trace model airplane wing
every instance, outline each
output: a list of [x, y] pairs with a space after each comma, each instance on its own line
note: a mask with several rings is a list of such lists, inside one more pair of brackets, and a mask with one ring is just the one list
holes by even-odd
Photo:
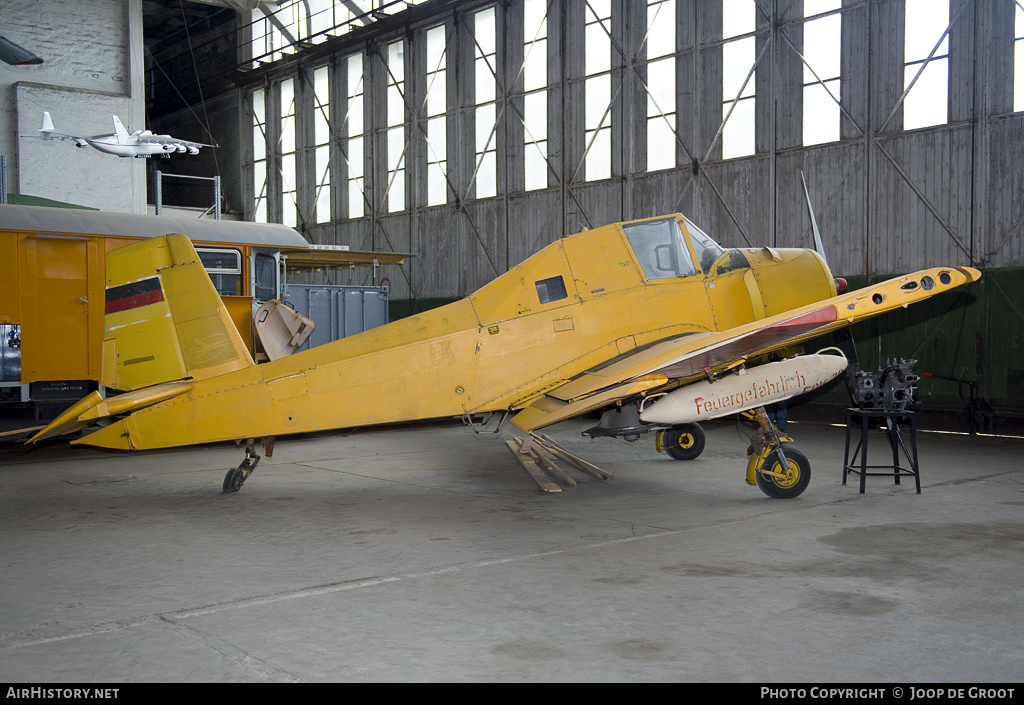
[[143, 132], [138, 135], [138, 139], [143, 142], [148, 142], [169, 145], [182, 145], [186, 147], [192, 147], [196, 148], [205, 147], [216, 147], [216, 145], [200, 143], [173, 137], [169, 135], [160, 135], [147, 132]]
[[528, 405], [512, 419], [512, 424], [525, 431], [530, 432], [642, 393], [672, 388], [741, 365], [748, 359], [808, 340], [870, 317], [920, 301], [936, 294], [979, 279], [980, 271], [969, 267], [924, 270], [838, 296], [778, 315], [724, 331], [676, 336], [618, 357], [546, 392]]

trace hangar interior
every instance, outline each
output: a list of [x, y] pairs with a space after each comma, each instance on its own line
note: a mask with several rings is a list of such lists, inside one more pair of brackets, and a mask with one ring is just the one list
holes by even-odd
[[[854, 328], [864, 369], [877, 369], [895, 357], [915, 359], [929, 377], [918, 390], [925, 407], [945, 414], [943, 423], [992, 431], [1018, 430], [1024, 409], [1024, 368], [1015, 355], [1024, 334], [1020, 297], [1024, 251], [1024, 159], [1024, 8], [1019, 0], [649, 0], [361, 1], [91, 0], [69, 7], [57, 0], [12, 3], [5, 13], [6, 33], [44, 58], [42, 65], [0, 67], [6, 100], [0, 149], [6, 158], [8, 191], [114, 210], [141, 212], [155, 199], [155, 172], [222, 178], [223, 204], [236, 218], [292, 225], [312, 243], [416, 254], [391, 280], [392, 318], [465, 296], [558, 237], [613, 222], [680, 211], [726, 246], [810, 247], [813, 241], [803, 176], [833, 272], [856, 285], [931, 266], [972, 265], [986, 274], [969, 289]], [[127, 124], [219, 146], [168, 160], [104, 160], [98, 173], [97, 155], [36, 139], [40, 112], [46, 108], [66, 128], [101, 131], [118, 112]], [[206, 208], [213, 194], [204, 183], [171, 180], [162, 187], [165, 203]], [[336, 270], [309, 276], [327, 283], [360, 284], [362, 274]], [[843, 392], [831, 387], [816, 399], [841, 405]]]
[[[130, 452], [49, 442], [32, 446], [0, 442], [0, 681], [122, 686], [122, 699], [151, 682], [661, 681], [807, 685], [813, 699], [832, 684], [859, 683], [852, 697], [930, 697], [922, 683], [961, 683], [973, 697], [1009, 699], [1024, 667], [1021, 564], [1024, 490], [1019, 433], [1024, 417], [1024, 199], [1024, 0], [57, 0], [3, 2], [3, 37], [44, 60], [30, 65], [0, 64], [0, 147], [9, 202], [58, 202], [137, 214], [153, 210], [158, 172], [221, 178], [226, 219], [288, 224], [314, 244], [415, 255], [392, 278], [391, 320], [465, 296], [541, 248], [569, 234], [624, 220], [680, 211], [726, 247], [813, 247], [811, 203], [832, 271], [856, 287], [929, 266], [977, 266], [982, 280], [853, 327], [863, 369], [877, 370], [893, 357], [918, 359], [921, 425], [990, 434], [920, 433], [919, 485], [890, 477], [847, 483], [842, 428], [801, 421], [840, 419], [846, 392], [835, 383], [790, 411], [815, 479], [799, 497], [772, 500], [742, 477], [749, 437], [734, 418], [712, 420], [702, 457], [681, 464], [645, 444], [581, 436], [594, 419], [572, 418], [549, 428], [561, 448], [599, 463], [612, 479], [576, 472], [560, 493], [540, 492], [498, 435], [474, 435], [455, 419], [282, 436], [242, 492], [220, 491], [243, 450], [226, 441]], [[117, 114], [127, 126], [219, 146], [163, 159], [121, 159], [38, 137], [42, 110], [62, 129], [102, 134]], [[164, 183], [162, 197], [181, 219], [210, 207], [209, 186], [185, 179]], [[364, 269], [309, 272], [309, 283], [364, 284]], [[0, 275], [0, 301], [13, 289]]]

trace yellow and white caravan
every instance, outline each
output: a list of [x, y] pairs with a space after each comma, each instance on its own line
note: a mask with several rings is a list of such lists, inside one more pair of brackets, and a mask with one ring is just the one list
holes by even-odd
[[291, 255], [294, 262], [304, 262], [309, 266], [401, 263], [402, 257], [382, 254], [311, 249], [306, 239], [287, 226], [168, 216], [135, 215], [76, 209], [0, 204], [0, 402], [33, 402], [39, 419], [53, 416], [67, 405], [100, 386], [106, 303], [106, 254], [133, 242], [177, 232], [191, 239], [242, 340], [255, 360], [260, 357], [253, 329], [253, 312], [264, 302], [279, 299], [283, 288], [282, 260]]

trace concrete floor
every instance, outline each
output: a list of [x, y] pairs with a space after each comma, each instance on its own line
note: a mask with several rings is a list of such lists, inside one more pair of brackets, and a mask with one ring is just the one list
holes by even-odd
[[579, 486], [544, 495], [503, 445], [506, 435], [479, 438], [450, 423], [283, 439], [238, 494], [221, 494], [222, 475], [243, 456], [232, 444], [125, 455], [65, 446], [0, 449], [0, 682], [502, 681], [985, 682], [1020, 681], [1024, 671], [1024, 444], [1022, 440], [919, 434], [923, 493], [883, 478], [868, 478], [867, 494], [841, 484], [843, 429], [792, 423], [789, 431], [814, 465], [811, 487], [797, 500], [772, 500], [744, 482], [745, 443], [729, 421], [709, 429], [707, 452], [697, 461], [677, 462], [655, 453], [649, 438], [636, 443], [579, 437], [587, 422], [567, 422], [548, 431], [566, 447], [616, 475], [608, 482], [575, 473]]

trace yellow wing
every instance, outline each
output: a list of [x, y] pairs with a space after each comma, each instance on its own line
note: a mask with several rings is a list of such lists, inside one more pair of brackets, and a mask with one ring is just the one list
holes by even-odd
[[980, 271], [969, 267], [924, 270], [721, 332], [676, 336], [618, 357], [550, 390], [519, 412], [511, 421], [518, 428], [530, 432], [644, 392], [682, 385], [704, 376], [738, 366], [751, 357], [764, 354], [819, 336], [861, 320], [916, 302], [980, 278]]

